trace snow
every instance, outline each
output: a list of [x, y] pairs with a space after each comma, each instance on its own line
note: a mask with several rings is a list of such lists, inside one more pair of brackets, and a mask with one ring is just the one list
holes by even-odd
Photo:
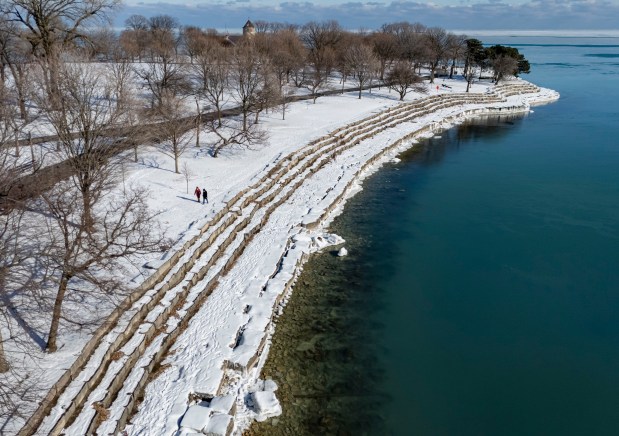
[[337, 245], [341, 244], [345, 242], [345, 240], [339, 236], [334, 234], [326, 234], [322, 235], [312, 237], [312, 242], [320, 249], [330, 246]]
[[200, 432], [206, 426], [209, 421], [210, 415], [210, 411], [206, 402], [205, 402], [189, 407], [182, 419], [180, 425], [184, 428]]
[[252, 399], [255, 411], [258, 415], [256, 419], [259, 421], [263, 421], [270, 417], [281, 415], [282, 410], [278, 400], [274, 392], [268, 391], [259, 391], [252, 394]]
[[270, 379], [264, 381], [264, 390], [267, 391], [273, 392], [277, 391], [278, 387], [275, 381]]
[[233, 417], [229, 415], [225, 414], [216, 414], [211, 418], [206, 426], [202, 432], [208, 436], [225, 436], [228, 434], [228, 430], [231, 424]]
[[[142, 259], [139, 275], [131, 278], [138, 284], [194, 236], [201, 236], [182, 257], [181, 263], [189, 260], [197, 248], [208, 239], [224, 220], [229, 218], [234, 223], [214, 240], [180, 283], [168, 292], [140, 327], [141, 334], [133, 337], [122, 349], [125, 355], [111, 365], [102, 382], [88, 398], [87, 404], [102, 400], [111, 382], [126, 364], [128, 354], [142, 343], [143, 336], [157, 317], [185, 287], [189, 288], [185, 303], [146, 348], [145, 354], [132, 365], [127, 380], [110, 408], [110, 418], [100, 426], [100, 435], [112, 432], [144, 370], [161, 347], [163, 338], [177, 329], [179, 318], [191, 310], [204, 292], [214, 286], [205, 303], [178, 337], [164, 362], [166, 369], [147, 385], [143, 403], [127, 427], [128, 434], [226, 434], [230, 422], [238, 434], [253, 420], [281, 414], [281, 407], [274, 393], [278, 386], [271, 380], [259, 381], [260, 369], [267, 355], [277, 316], [283, 309], [302, 265], [310, 253], [343, 244], [344, 239], [326, 231], [329, 221], [342, 210], [345, 200], [361, 189], [359, 182], [386, 161], [397, 161], [396, 154], [414, 144], [414, 138], [407, 140], [365, 169], [366, 164], [386, 147], [413, 131], [430, 125], [436, 132], [466, 120], [468, 111], [481, 115], [487, 112], [487, 104], [469, 104], [447, 107], [377, 132], [322, 164], [320, 160], [303, 169], [292, 169], [260, 197], [265, 200], [273, 192], [273, 203], [282, 200], [265, 223], [260, 222], [267, 212], [258, 206], [256, 199], [243, 207], [237, 206], [216, 225], [200, 235], [200, 230], [239, 192], [258, 181], [275, 165], [313, 141], [344, 125], [401, 105], [395, 95], [384, 90], [365, 93], [361, 100], [353, 93], [290, 104], [284, 122], [276, 112], [263, 116], [261, 122], [270, 135], [269, 144], [261, 148], [224, 150], [217, 159], [208, 156], [208, 146], [190, 148], [183, 159], [197, 176], [190, 180], [190, 192], [197, 185], [208, 190], [210, 203], [203, 205], [187, 192], [184, 177], [173, 172], [173, 161], [150, 146], [141, 151], [140, 162], [126, 165], [126, 183], [149, 188], [148, 200], [175, 241], [169, 252]], [[153, 298], [154, 293], [178, 270], [177, 265], [162, 283], [141, 298], [108, 336], [88, 367], [88, 372], [72, 383], [44, 423], [42, 432], [48, 432], [84, 382], [97, 369], [105, 347], [123, 332], [134, 312]], [[40, 389], [48, 389], [70, 364], [88, 338], [83, 335], [60, 337], [67, 347], [49, 360], [42, 352], [28, 370], [46, 378]], [[507, 100], [490, 106], [526, 113], [530, 104], [551, 101], [559, 96], [552, 91], [542, 89], [537, 95], [511, 95]], [[215, 256], [232, 229], [244, 220], [248, 222], [203, 277], [191, 287], [190, 282]], [[260, 229], [239, 256], [234, 267], [215, 282], [215, 275], [241, 246], [252, 229]], [[84, 434], [94, 414], [93, 408], [85, 407], [66, 434]], [[452, 87], [429, 92], [431, 96], [465, 91], [466, 82], [455, 80], [446, 82]], [[290, 183], [277, 193], [286, 178], [304, 181], [293, 191]], [[193, 395], [212, 400], [190, 405], [187, 399]], [[488, 86], [475, 84], [472, 93], [485, 94]], [[410, 93], [405, 100], [409, 102], [424, 96]], [[337, 206], [325, 217], [325, 211], [335, 202]], [[347, 250], [342, 246], [337, 255], [346, 256]]]

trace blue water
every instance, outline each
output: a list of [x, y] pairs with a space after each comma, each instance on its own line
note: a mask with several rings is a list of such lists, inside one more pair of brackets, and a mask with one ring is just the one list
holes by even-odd
[[[484, 40], [516, 46], [532, 64], [532, 73], [524, 78], [561, 92], [561, 99], [524, 117], [484, 119], [449, 130], [403, 154], [401, 163], [388, 165], [364, 183], [364, 190], [349, 202], [344, 213], [333, 223], [333, 229], [346, 238], [350, 255], [343, 260], [326, 253], [310, 261], [279, 324], [265, 373], [279, 381], [284, 413], [278, 424], [269, 423], [262, 434], [518, 435], [619, 435], [619, 38], [485, 38]], [[298, 344], [313, 344], [309, 351]]]
[[[383, 363], [387, 375], [384, 389], [393, 395], [392, 407], [388, 409], [388, 427], [395, 434], [441, 435], [562, 435], [619, 434], [619, 131], [618, 40], [603, 46], [597, 39], [595, 47], [563, 38], [562, 45], [522, 45], [518, 47], [531, 63], [533, 72], [527, 79], [561, 92], [561, 101], [535, 109], [534, 113], [508, 127], [470, 126], [470, 136], [455, 129], [430, 145], [425, 153], [381, 174], [404, 191], [397, 214], [402, 233], [393, 246], [393, 273], [383, 286], [387, 302], [384, 333], [386, 353]], [[441, 150], [440, 159], [433, 158], [435, 145]]]

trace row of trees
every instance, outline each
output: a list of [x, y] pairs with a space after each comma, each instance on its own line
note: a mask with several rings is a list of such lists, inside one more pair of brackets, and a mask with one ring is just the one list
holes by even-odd
[[[334, 21], [295, 26], [258, 21], [256, 36], [233, 42], [226, 36], [192, 27], [181, 27], [173, 17], [161, 15], [148, 18], [136, 14], [126, 21], [127, 28], [117, 36], [109, 28], [82, 29], [85, 21], [100, 17], [115, 6], [114, 2], [103, 0], [81, 4], [80, 0], [61, 1], [63, 8], [35, 8], [41, 0], [20, 0], [5, 12], [0, 28], [0, 71], [11, 70], [22, 124], [28, 123], [29, 114], [26, 108], [29, 67], [34, 61], [43, 62], [44, 80], [51, 104], [56, 104], [62, 52], [65, 59], [70, 51], [72, 59], [112, 60], [115, 65], [125, 65], [120, 72], [127, 81], [139, 79], [150, 93], [151, 111], [143, 114], [166, 121], [188, 115], [188, 100], [194, 100], [198, 118], [204, 103], [219, 114], [216, 125], [207, 123], [206, 127], [214, 134], [213, 155], [217, 155], [220, 149], [234, 143], [248, 143], [265, 137], [247, 124], [249, 114], [255, 114], [255, 125], [261, 112], [280, 104], [284, 118], [287, 97], [296, 92], [293, 88], [306, 88], [316, 98], [336, 71], [343, 89], [349, 79], [359, 88], [359, 99], [363, 88], [377, 80], [398, 92], [402, 100], [410, 90], [421, 90], [421, 68], [427, 68], [431, 84], [438, 72], [453, 77], [458, 65], [465, 64], [464, 73], [470, 83], [478, 70], [493, 69], [497, 81], [506, 75], [528, 71], [528, 65], [516, 49], [499, 46], [488, 49], [477, 47], [480, 42], [436, 28], [403, 22], [385, 25], [378, 31], [370, 33], [353, 33], [345, 31]], [[222, 124], [220, 112], [231, 96], [239, 104], [244, 119], [241, 131]], [[171, 153], [176, 160], [183, 147], [175, 140], [178, 132], [167, 132], [173, 140]], [[134, 61], [146, 64], [126, 68]], [[197, 133], [202, 126], [199, 119]]]
[[[126, 29], [117, 36], [105, 23], [118, 4], [116, 0], [6, 0], [0, 11], [0, 301], [4, 327], [0, 331], [0, 373], [11, 370], [2, 348], [7, 335], [15, 340], [14, 328], [26, 328], [49, 353], [57, 350], [60, 322], [79, 327], [92, 320], [92, 311], [82, 318], [78, 312], [66, 314], [65, 302], [72, 301], [71, 307], [88, 307], [104, 299], [115, 302], [125, 291], [119, 270], [133, 267], [131, 261], [138, 255], [160, 251], [168, 245], [155, 216], [146, 206], [144, 189], [121, 185], [124, 147], [133, 143], [136, 162], [138, 145], [145, 142], [143, 125], [149, 125], [161, 150], [175, 160], [175, 172], [181, 173], [180, 158], [191, 144], [208, 143], [213, 157], [229, 146], [263, 143], [267, 135], [258, 125], [264, 111], [279, 109], [284, 119], [291, 96], [304, 88], [316, 99], [335, 76], [344, 88], [349, 80], [361, 90], [375, 82], [395, 90], [402, 101], [410, 90], [424, 91], [422, 72], [433, 82], [438, 73], [453, 76], [459, 69], [470, 82], [481, 70], [493, 68], [496, 81], [509, 74], [528, 71], [528, 63], [515, 49], [496, 46], [485, 50], [480, 42], [436, 28], [402, 22], [386, 25], [372, 33], [349, 33], [333, 21], [296, 26], [257, 21], [254, 37], [234, 38], [193, 27], [182, 27], [174, 18], [164, 15], [152, 17], [132, 16], [127, 20]], [[15, 182], [23, 173], [40, 171], [43, 149], [56, 161], [65, 163], [66, 177], [53, 188], [41, 192], [27, 202], [14, 199]], [[30, 156], [24, 156], [18, 138], [34, 124], [49, 127], [57, 137], [54, 149], [30, 147]], [[39, 313], [41, 322], [33, 326], [19, 314], [27, 310]], [[238, 117], [224, 117], [225, 107], [238, 107]], [[1, 385], [0, 402], [8, 404], [10, 395]], [[205, 111], [214, 111], [214, 116], [201, 116]], [[20, 408], [5, 408], [14, 414]]]
[[[124, 279], [130, 271], [139, 271], [135, 256], [163, 251], [168, 243], [154, 213], [146, 206], [144, 187], [120, 186], [123, 164], [118, 142], [137, 141], [129, 127], [136, 124], [135, 88], [131, 78], [133, 72], [120, 63], [101, 65], [78, 62], [89, 39], [86, 25], [103, 23], [117, 3], [105, 0], [73, 1], [16, 0], [2, 3], [0, 19], [0, 372], [0, 415], [5, 419], [23, 412], [20, 401], [37, 402], [41, 394], [32, 388], [37, 382], [29, 377], [22, 362], [39, 347], [51, 353], [59, 349], [58, 332], [61, 324], [73, 331], [93, 327], [129, 290]], [[25, 174], [39, 172], [43, 156], [34, 150], [45, 151], [52, 162], [63, 162], [66, 176], [51, 189], [41, 191], [24, 201], [19, 191], [26, 188], [15, 183]], [[17, 140], [21, 132], [35, 124], [53, 132], [57, 138], [52, 147], [30, 147], [30, 156], [26, 155]], [[110, 136], [110, 129], [123, 128], [122, 138]], [[10, 339], [10, 354], [6, 354], [5, 345]]]
[[[25, 392], [35, 395], [23, 367], [9, 364], [36, 352], [36, 346], [51, 353], [58, 349], [60, 326], [75, 332], [95, 326], [129, 290], [125, 277], [140, 271], [136, 256], [164, 251], [168, 243], [154, 213], [146, 205], [148, 193], [142, 186], [120, 186], [124, 161], [117, 148], [117, 141], [109, 136], [108, 129], [127, 123], [130, 113], [123, 100], [115, 98], [120, 83], [114, 81], [113, 68], [93, 69], [90, 64], [60, 63], [56, 73], [52, 101], [42, 68], [32, 68], [28, 105], [57, 135], [54, 148], [49, 151], [50, 158], [63, 163], [67, 176], [50, 189], [38, 191], [32, 199], [22, 200], [16, 180], [27, 173], [41, 170], [28, 164], [29, 159], [16, 153], [11, 117], [13, 95], [8, 85], [0, 86], [0, 97], [4, 97], [0, 111], [2, 131], [0, 138], [0, 304], [1, 329], [0, 334], [0, 411], [2, 415], [15, 415], [24, 410], [14, 401], [33, 400]], [[4, 353], [4, 340], [11, 340], [10, 360]], [[129, 140], [131, 133], [128, 129], [125, 139]]]

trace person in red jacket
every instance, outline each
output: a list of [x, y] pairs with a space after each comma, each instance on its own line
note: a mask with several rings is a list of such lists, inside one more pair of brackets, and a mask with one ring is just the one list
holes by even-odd
[[198, 187], [197, 186], [194, 192], [194, 193], [196, 196], [197, 197], [197, 201], [200, 202], [201, 191], [202, 190]]

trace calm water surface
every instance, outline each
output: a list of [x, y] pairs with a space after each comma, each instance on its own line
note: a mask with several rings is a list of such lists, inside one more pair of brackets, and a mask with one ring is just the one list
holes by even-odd
[[331, 228], [346, 239], [350, 255], [342, 260], [327, 252], [311, 259], [278, 326], [265, 375], [278, 381], [285, 415], [253, 428], [255, 434], [532, 435], [619, 435], [619, 110], [619, 39], [483, 38], [489, 42], [515, 45], [531, 61], [533, 73], [525, 78], [561, 92], [559, 102], [538, 108], [526, 117], [482, 120], [449, 130], [402, 155], [401, 163], [388, 165], [365, 183], [363, 192], [351, 200]]

